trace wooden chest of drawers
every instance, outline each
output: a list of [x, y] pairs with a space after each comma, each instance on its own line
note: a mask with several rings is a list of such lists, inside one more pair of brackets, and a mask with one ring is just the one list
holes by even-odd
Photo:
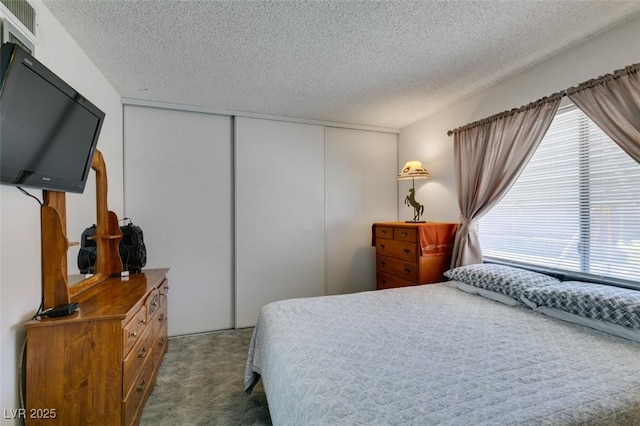
[[420, 223], [388, 222], [386, 223], [374, 223], [373, 228], [373, 244], [376, 248], [376, 289], [382, 289], [440, 282], [447, 280], [442, 274], [449, 269], [452, 251], [457, 225], [453, 223]]
[[67, 317], [31, 321], [27, 324], [26, 403], [27, 413], [43, 413], [43, 416], [27, 417], [26, 424], [61, 425], [135, 425], [139, 423], [144, 405], [154, 386], [157, 373], [167, 349], [167, 302], [168, 282], [166, 278], [167, 269], [156, 269], [133, 275], [126, 280], [111, 277], [96, 287], [78, 295], [73, 301], [80, 304], [79, 311]]

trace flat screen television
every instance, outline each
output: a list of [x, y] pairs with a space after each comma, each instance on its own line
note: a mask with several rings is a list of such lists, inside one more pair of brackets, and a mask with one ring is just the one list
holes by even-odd
[[0, 183], [4, 184], [64, 192], [83, 193], [90, 170], [93, 156], [105, 115], [103, 112], [19, 46], [12, 43], [4, 43], [0, 52]]

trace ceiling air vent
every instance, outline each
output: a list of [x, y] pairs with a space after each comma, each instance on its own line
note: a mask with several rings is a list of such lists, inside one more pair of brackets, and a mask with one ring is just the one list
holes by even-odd
[[25, 0], [0, 0], [0, 2], [6, 6], [8, 10], [12, 12], [19, 21], [35, 36], [35, 20], [36, 14], [34, 8]]

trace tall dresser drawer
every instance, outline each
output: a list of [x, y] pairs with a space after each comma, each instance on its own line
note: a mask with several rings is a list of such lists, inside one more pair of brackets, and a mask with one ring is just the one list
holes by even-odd
[[383, 256], [376, 256], [377, 270], [380, 272], [392, 275], [407, 281], [415, 282], [418, 278], [418, 265], [415, 263], [404, 262], [396, 259]]
[[400, 241], [406, 241], [415, 243], [417, 240], [417, 236], [416, 229], [406, 228], [393, 228], [393, 239]]
[[386, 289], [416, 285], [416, 283], [400, 279], [400, 278], [382, 273], [378, 271], [376, 275], [376, 288], [380, 290], [381, 289]]
[[377, 240], [376, 247], [376, 254], [379, 255], [393, 257], [404, 261], [413, 262], [417, 262], [418, 254], [416, 244], [414, 243], [392, 240]]
[[375, 230], [375, 237], [378, 238], [389, 239], [393, 239], [393, 229], [395, 228], [388, 226], [377, 226]]

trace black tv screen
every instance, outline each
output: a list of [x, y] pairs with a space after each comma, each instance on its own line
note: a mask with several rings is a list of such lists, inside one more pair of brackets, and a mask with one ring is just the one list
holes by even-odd
[[82, 193], [84, 189], [105, 114], [99, 109], [16, 44], [4, 43], [0, 52], [0, 183], [56, 191]]

